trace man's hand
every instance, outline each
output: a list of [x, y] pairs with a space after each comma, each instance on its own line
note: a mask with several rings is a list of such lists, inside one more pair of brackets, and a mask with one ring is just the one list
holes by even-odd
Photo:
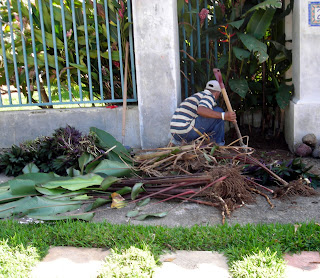
[[236, 122], [236, 113], [234, 112], [225, 112], [225, 120], [232, 122]]

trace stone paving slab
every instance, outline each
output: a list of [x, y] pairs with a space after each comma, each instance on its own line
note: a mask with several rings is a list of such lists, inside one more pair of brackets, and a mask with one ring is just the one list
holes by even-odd
[[227, 278], [231, 277], [228, 271], [227, 259], [223, 255], [216, 252], [206, 251], [187, 251], [181, 250], [174, 253], [161, 255], [160, 260], [162, 263], [161, 267], [157, 269], [153, 277], [156, 278], [175, 278], [179, 277], [190, 278], [198, 277], [205, 278], [210, 278], [214, 277], [221, 278]]
[[33, 278], [68, 278], [72, 277], [83, 278], [96, 278], [99, 270], [106, 256], [110, 255], [110, 251], [104, 249], [96, 248], [87, 248], [65, 247], [51, 247], [47, 255], [33, 270], [31, 276]]
[[[51, 247], [48, 254], [32, 271], [32, 278], [65, 278], [69, 277], [86, 278], [96, 277], [103, 262], [106, 256], [110, 254], [109, 250], [96, 248], [86, 248], [66, 247]], [[153, 276], [155, 278], [176, 278], [180, 277], [189, 278], [200, 277], [231, 278], [228, 269], [227, 260], [225, 256], [217, 252], [205, 251], [187, 251], [182, 250], [172, 253], [167, 253], [160, 256], [161, 266], [157, 268]], [[286, 271], [287, 278], [320, 278], [320, 256], [318, 252], [303, 251], [299, 254], [292, 254], [294, 255], [285, 254], [284, 258], [287, 264]]]
[[287, 265], [286, 272], [288, 277], [293, 278], [303, 277], [306, 278], [319, 278], [320, 276], [320, 256], [319, 252], [303, 251], [299, 254], [292, 254], [294, 255], [285, 254], [284, 258], [287, 263]]

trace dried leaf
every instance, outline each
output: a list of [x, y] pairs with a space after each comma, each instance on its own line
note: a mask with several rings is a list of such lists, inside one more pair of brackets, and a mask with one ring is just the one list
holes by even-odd
[[126, 206], [126, 202], [124, 198], [119, 194], [115, 192], [111, 194], [112, 201], [111, 208], [122, 208]]

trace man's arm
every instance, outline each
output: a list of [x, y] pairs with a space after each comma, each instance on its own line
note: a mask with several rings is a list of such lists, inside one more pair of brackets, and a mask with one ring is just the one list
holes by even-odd
[[[203, 106], [199, 106], [197, 110], [197, 114], [203, 117], [209, 118], [222, 119], [222, 113], [214, 111], [208, 108]], [[225, 120], [232, 122], [236, 122], [236, 113], [234, 112], [225, 112]]]

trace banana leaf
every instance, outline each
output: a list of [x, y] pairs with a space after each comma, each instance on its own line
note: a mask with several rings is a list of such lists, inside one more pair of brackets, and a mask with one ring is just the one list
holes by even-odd
[[102, 148], [106, 150], [108, 150], [113, 147], [116, 146], [111, 152], [115, 153], [124, 160], [129, 163], [133, 163], [129, 153], [125, 147], [119, 142], [110, 134], [102, 130], [95, 127], [90, 127], [90, 131], [95, 133], [97, 138], [97, 144]]
[[113, 176], [109, 176], [105, 178], [101, 184], [102, 191], [103, 189], [104, 191], [108, 189], [112, 184], [120, 180], [119, 178]]
[[0, 218], [8, 218], [12, 216], [14, 208], [27, 201], [31, 199], [31, 197], [26, 197], [16, 201], [12, 201], [12, 202], [0, 205]]
[[278, 91], [276, 94], [276, 100], [278, 105], [280, 109], [284, 109], [289, 105], [291, 98], [292, 94], [293, 86], [287, 85], [283, 83], [281, 84], [280, 85]]
[[35, 182], [35, 185], [40, 185], [48, 182], [52, 180], [53, 180], [58, 177], [56, 174], [52, 173], [26, 173], [28, 174], [23, 174], [16, 177], [15, 179], [24, 180], [31, 180]]
[[244, 59], [248, 59], [250, 56], [251, 55], [250, 52], [244, 49], [236, 47], [233, 47], [232, 49], [237, 59], [241, 60], [242, 62]]
[[12, 195], [33, 195], [38, 194], [38, 192], [35, 188], [36, 183], [34, 181], [25, 179], [24, 180], [18, 179], [14, 179], [9, 181], [10, 188]]
[[246, 79], [242, 78], [238, 78], [240, 79], [230, 79], [229, 81], [229, 85], [232, 91], [236, 92], [237, 94], [243, 98], [245, 98], [246, 95], [249, 90], [249, 87]]
[[261, 63], [265, 62], [268, 58], [269, 57], [267, 53], [267, 45], [258, 40], [254, 37], [252, 35], [241, 33], [237, 33], [237, 34], [239, 38], [248, 50], [252, 52], [256, 57], [258, 59], [259, 63]]
[[20, 203], [13, 210], [13, 214], [17, 214], [26, 215], [32, 217], [32, 215], [42, 216], [55, 215], [57, 214], [75, 210], [80, 208], [81, 204], [81, 201], [61, 200], [54, 200], [44, 197], [35, 196], [29, 199], [25, 199], [25, 201]]
[[124, 163], [123, 162], [113, 161], [106, 159], [102, 161], [101, 162], [92, 172], [93, 173], [104, 174], [108, 176], [121, 177], [127, 176], [131, 175], [132, 171], [132, 168]]
[[271, 23], [276, 10], [277, 9], [270, 8], [265, 10], [261, 9], [257, 10], [251, 17], [248, 23], [247, 28], [247, 33], [251, 34], [252, 35], [257, 39], [262, 39], [266, 33], [266, 32], [270, 26]]
[[265, 10], [269, 8], [282, 8], [282, 0], [266, 0], [256, 5], [247, 11], [242, 17], [245, 17], [250, 13], [259, 9], [263, 9]]
[[94, 213], [83, 213], [81, 214], [62, 215], [51, 215], [47, 216], [37, 215], [25, 215], [28, 217], [39, 220], [53, 221], [58, 220], [69, 220], [74, 219], [88, 221], [88, 222], [91, 221], [94, 216]]
[[62, 187], [71, 191], [74, 191], [85, 188], [95, 185], [100, 185], [103, 180], [104, 179], [100, 176], [92, 173], [83, 176], [79, 176], [71, 178], [72, 177], [60, 177], [48, 182], [42, 186], [42, 187], [50, 189]]

